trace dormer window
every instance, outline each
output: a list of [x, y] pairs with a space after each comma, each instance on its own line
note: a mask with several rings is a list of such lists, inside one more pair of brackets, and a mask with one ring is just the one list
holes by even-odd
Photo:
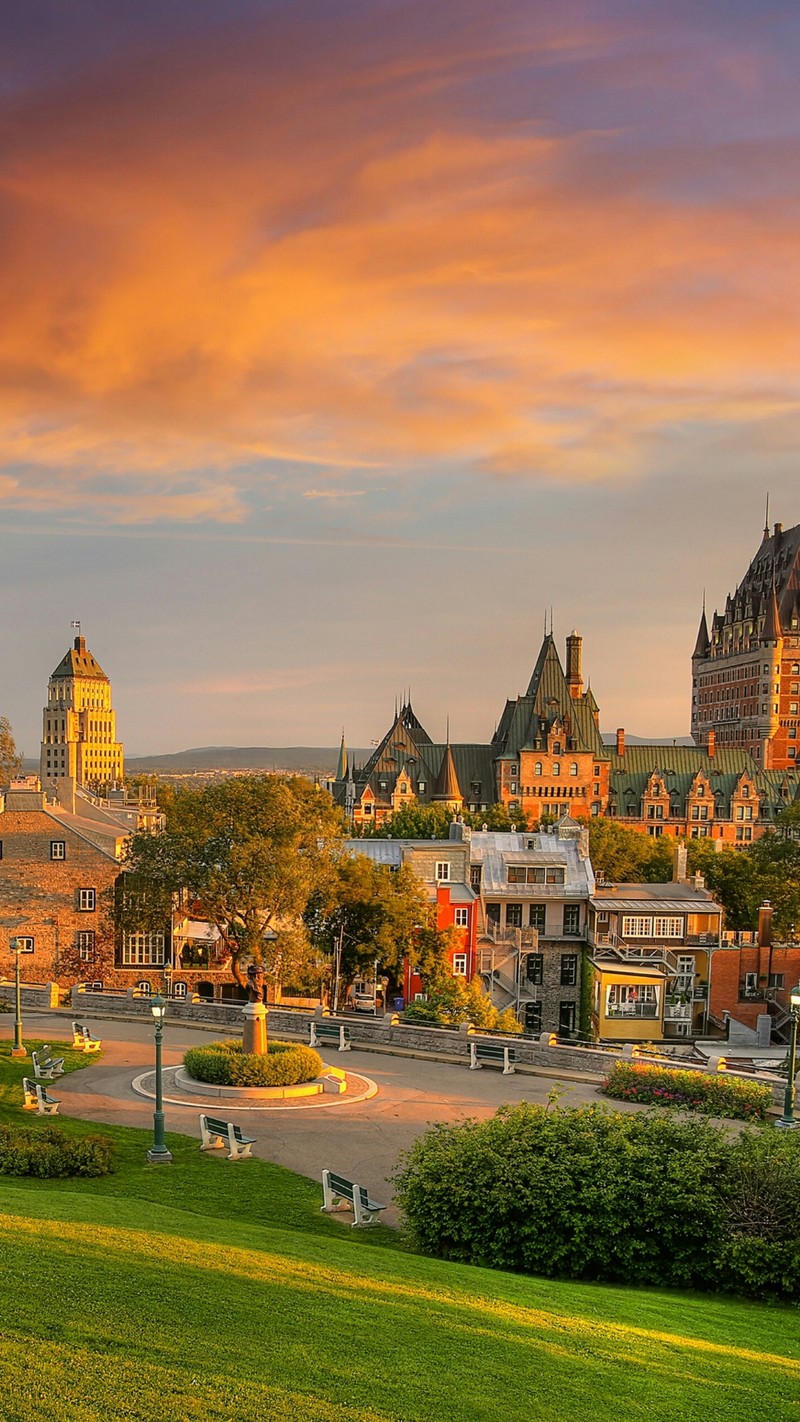
[[743, 785], [741, 790], [742, 798], [749, 798], [750, 794], [750, 787], [747, 785]]

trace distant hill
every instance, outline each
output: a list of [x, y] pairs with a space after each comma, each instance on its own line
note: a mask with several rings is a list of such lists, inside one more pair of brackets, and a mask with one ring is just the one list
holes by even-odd
[[[222, 746], [194, 748], [172, 754], [140, 757], [126, 757], [126, 769], [129, 773], [186, 774], [215, 771], [283, 771], [308, 774], [331, 775], [335, 772], [340, 748], [300, 747], [236, 747]], [[348, 753], [358, 764], [368, 757], [369, 751], [356, 749]]]
[[[171, 754], [136, 757], [126, 757], [126, 770], [130, 773], [173, 775], [208, 774], [217, 771], [228, 773], [239, 771], [289, 772], [311, 775], [330, 776], [335, 772], [340, 747], [253, 747], [209, 746], [189, 749]], [[645, 738], [626, 733], [626, 744], [631, 745], [663, 744], [694, 745], [691, 737]], [[351, 763], [364, 764], [372, 753], [372, 749], [347, 748]], [[38, 772], [38, 760], [31, 759], [25, 762], [26, 773]], [[614, 746], [616, 737], [614, 733], [603, 733], [602, 739], [607, 746]]]

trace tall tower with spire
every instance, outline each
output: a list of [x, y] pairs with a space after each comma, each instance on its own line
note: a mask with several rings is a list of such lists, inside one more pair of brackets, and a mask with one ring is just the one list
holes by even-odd
[[709, 627], [704, 606], [692, 659], [692, 734], [697, 744], [714, 748], [735, 748], [749, 751], [765, 771], [796, 769], [800, 758], [800, 524], [786, 531], [778, 522], [770, 533], [767, 525], [760, 546], [737, 590], [727, 597], [723, 611], [714, 613]]
[[48, 700], [43, 712], [43, 732], [40, 753], [40, 776], [43, 786], [54, 785], [61, 791], [68, 782], [92, 790], [121, 783], [124, 775], [124, 746], [116, 740], [116, 717], [111, 698], [111, 685], [108, 677], [87, 647], [84, 638], [79, 634], [49, 679]]

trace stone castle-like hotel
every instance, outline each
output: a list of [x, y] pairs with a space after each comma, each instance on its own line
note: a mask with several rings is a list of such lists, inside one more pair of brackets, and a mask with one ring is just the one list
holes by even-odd
[[797, 745], [800, 713], [800, 525], [786, 531], [777, 523], [771, 535], [768, 528], [742, 582], [708, 626], [704, 608], [692, 660], [692, 746], [673, 743], [628, 745], [622, 728], [609, 746], [600, 734], [600, 711], [591, 687], [584, 687], [581, 636], [574, 630], [567, 639], [563, 666], [551, 632], [545, 635], [525, 693], [507, 701], [490, 742], [476, 744], [435, 743], [415, 715], [409, 699], [396, 711], [391, 725], [363, 767], [350, 765], [343, 738], [333, 793], [355, 826], [379, 825], [404, 806], [414, 801], [479, 814], [500, 803], [533, 827], [545, 818], [609, 816], [652, 836], [707, 837], [727, 847], [746, 847], [800, 792]]

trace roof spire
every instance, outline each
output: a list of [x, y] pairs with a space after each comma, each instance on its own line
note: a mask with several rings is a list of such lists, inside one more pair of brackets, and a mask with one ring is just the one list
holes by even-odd
[[777, 641], [783, 636], [778, 605], [773, 567], [773, 576], [771, 594], [767, 601], [766, 613], [760, 640], [764, 642]]
[[341, 781], [346, 780], [348, 775], [348, 758], [345, 741], [344, 727], [343, 727], [336, 775], [336, 780]]
[[763, 534], [763, 541], [766, 542], [769, 537], [769, 492], [767, 492], [766, 497], [765, 524]]

